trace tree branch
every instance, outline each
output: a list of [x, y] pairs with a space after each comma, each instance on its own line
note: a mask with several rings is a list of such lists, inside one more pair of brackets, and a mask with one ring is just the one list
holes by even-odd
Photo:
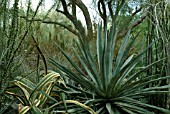
[[87, 35], [86, 34], [84, 27], [83, 27], [81, 22], [78, 20], [77, 19], [74, 15], [72, 15], [68, 12], [67, 5], [65, 0], [60, 0], [62, 4], [63, 8], [64, 11], [63, 11], [56, 9], [56, 11], [61, 13], [65, 15], [74, 25], [75, 27], [83, 37]]
[[65, 13], [69, 13], [67, 7], [66, 1], [64, 0], [60, 0], [62, 4], [64, 12]]
[[[99, 13], [104, 22], [104, 26], [107, 24], [106, 19], [107, 21], [106, 8], [103, 0], [99, 0], [98, 3], [98, 7]], [[101, 10], [102, 7], [102, 12]], [[109, 11], [110, 11], [110, 10], [109, 9]]]
[[[63, 11], [56, 9], [56, 11], [61, 13], [65, 15], [74, 25], [75, 27], [83, 37], [86, 36], [88, 36], [88, 39], [93, 37], [93, 31], [92, 24], [89, 12], [87, 8], [83, 2], [81, 1], [83, 0], [70, 0], [72, 5], [72, 13], [71, 15], [68, 11], [68, 7], [66, 1], [67, 0], [60, 0], [62, 4], [63, 8], [64, 11]], [[142, 22], [145, 19], [146, 15], [147, 14], [144, 14], [130, 25], [126, 27], [121, 31], [118, 32], [117, 40], [125, 36], [127, 32], [131, 29], [132, 29]], [[111, 0], [107, 3], [107, 4], [112, 17], [112, 20], [116, 20], [116, 16], [117, 16], [121, 8], [125, 2], [125, 0], [120, 1], [118, 2], [118, 6], [116, 8], [115, 15], [113, 12], [111, 6], [113, 1]], [[99, 0], [98, 3], [98, 9], [101, 16], [104, 22], [105, 24], [106, 22], [106, 17], [107, 19], [106, 10], [106, 5], [104, 1], [103, 0]], [[77, 19], [75, 15], [76, 12], [75, 7], [78, 6], [81, 10], [82, 11], [86, 22], [87, 29], [87, 33], [86, 35], [86, 31], [81, 22], [78, 20]], [[136, 10], [131, 16], [129, 19], [128, 23], [130, 23], [130, 22], [135, 15], [142, 10], [142, 6], [141, 8], [137, 9]], [[73, 30], [69, 30], [71, 29], [69, 28], [64, 27], [67, 29], [73, 33]], [[63, 25], [62, 25], [63, 27], [65, 26]]]
[[113, 15], [112, 5], [112, 1], [109, 1], [108, 3], [108, 7], [112, 20], [113, 20], [114, 16], [113, 18], [114, 13]]
[[144, 14], [130, 25], [123, 30], [118, 33], [117, 39], [119, 39], [125, 36], [127, 32], [135, 27], [141, 23], [142, 23], [145, 18], [146, 18], [147, 14], [146, 12], [145, 14]]
[[77, 36], [78, 36], [78, 32], [70, 26], [65, 26], [67, 25], [57, 22], [51, 21], [47, 21], [40, 19], [26, 19], [28, 18], [24, 16], [20, 16], [20, 18], [23, 18], [30, 22], [33, 21], [37, 21], [38, 22], [39, 21], [43, 23], [50, 24], [55, 24], [60, 26], [66, 29]]
[[[85, 5], [81, 0], [70, 0], [72, 9], [72, 13], [71, 15], [68, 11], [68, 7], [66, 6], [68, 6], [66, 2], [66, 0], [60, 0], [62, 4], [63, 10], [63, 11], [56, 9], [56, 11], [61, 13], [65, 15], [74, 25], [75, 27], [83, 37], [86, 36], [84, 37], [88, 37], [88, 39], [93, 38], [93, 32], [92, 23], [88, 9]], [[82, 11], [86, 22], [87, 29], [87, 33], [86, 35], [86, 31], [81, 22], [77, 19], [76, 14], [76, 6], [78, 6], [81, 10]]]
[[81, 0], [70, 0], [73, 2], [80, 8], [83, 13], [86, 23], [87, 27], [87, 34], [88, 38], [93, 38], [93, 32], [92, 23], [88, 9], [85, 5]]
[[77, 18], [76, 13], [76, 6], [75, 2], [70, 3], [72, 4], [72, 15], [76, 18]]

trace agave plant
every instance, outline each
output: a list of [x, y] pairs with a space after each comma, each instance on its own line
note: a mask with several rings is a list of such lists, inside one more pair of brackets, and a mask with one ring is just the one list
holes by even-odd
[[[29, 110], [32, 113], [41, 114], [43, 110], [41, 109], [44, 105], [46, 102], [48, 98], [52, 99], [57, 102], [56, 100], [51, 97], [50, 96], [51, 91], [53, 87], [54, 83], [59, 82], [64, 84], [64, 83], [61, 78], [59, 73], [57, 73], [53, 71], [52, 71], [46, 75], [42, 78], [38, 84], [34, 84], [34, 83], [29, 81], [28, 79], [20, 77], [16, 77], [15, 81], [14, 79], [14, 84], [24, 93], [19, 95], [9, 90], [8, 89], [7, 93], [14, 96], [19, 100], [21, 104], [19, 106], [19, 112], [20, 114], [24, 114], [28, 112]], [[18, 91], [17, 93], [19, 93]]]
[[80, 35], [78, 42], [75, 38], [77, 49], [73, 47], [74, 52], [82, 66], [79, 66], [56, 44], [61, 51], [73, 67], [75, 68], [76, 72], [75, 72], [66, 66], [64, 66], [55, 60], [50, 58], [50, 62], [62, 71], [67, 74], [68, 77], [81, 85], [82, 87], [80, 90], [76, 87], [71, 87], [78, 91], [76, 95], [81, 96], [77, 100], [83, 95], [86, 97], [86, 101], [83, 103], [94, 109], [96, 113], [107, 114], [105, 113], [114, 114], [121, 114], [127, 113], [132, 114], [136, 113], [143, 114], [148, 114], [153, 113], [153, 110], [157, 110], [166, 113], [170, 113], [168, 110], [148, 104], [142, 100], [147, 96], [154, 94], [164, 94], [169, 92], [164, 90], [165, 88], [169, 88], [169, 85], [163, 86], [149, 87], [148, 84], [165, 79], [170, 78], [170, 76], [163, 76], [159, 77], [156, 75], [149, 76], [145, 76], [141, 77], [143, 72], [144, 72], [148, 69], [164, 59], [158, 61], [146, 66], [132, 74], [132, 70], [136, 67], [143, 57], [143, 55], [152, 44], [141, 52], [141, 53], [136, 56], [132, 55], [128, 57], [129, 52], [138, 35], [132, 36], [129, 31], [124, 38], [120, 47], [114, 63], [114, 53], [117, 34], [117, 29], [116, 24], [112, 23], [111, 27], [108, 31], [106, 25], [104, 28], [104, 33], [102, 29], [103, 28], [101, 24], [98, 25], [97, 48], [97, 59], [96, 61], [94, 55], [92, 52], [88, 41], [86, 37]]

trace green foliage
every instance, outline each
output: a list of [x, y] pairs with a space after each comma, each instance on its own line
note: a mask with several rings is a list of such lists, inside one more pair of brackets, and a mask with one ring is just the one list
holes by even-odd
[[[169, 74], [169, 60], [169, 51], [165, 51], [169, 48], [169, 38], [168, 34], [169, 28], [169, 21], [168, 14], [165, 10], [169, 11], [168, 4], [154, 0], [153, 3], [159, 2], [155, 7], [153, 15], [150, 11], [151, 19], [154, 15], [153, 22], [147, 23], [144, 20], [143, 24], [136, 27], [131, 32], [130, 30], [122, 41], [116, 42], [119, 32], [126, 30], [129, 25], [137, 18], [141, 17], [141, 13], [133, 14], [135, 6], [148, 7], [148, 3], [146, 6], [142, 3], [147, 3], [147, 0], [131, 0], [124, 2], [120, 0], [117, 0], [111, 3], [111, 8], [113, 8], [113, 13], [112, 17], [115, 22], [111, 22], [111, 28], [104, 26], [98, 24], [97, 40], [95, 34], [91, 41], [84, 36], [80, 35], [79, 39], [73, 38], [75, 36], [71, 33], [69, 31], [76, 28], [61, 12], [51, 11], [55, 8], [60, 9], [60, 1], [54, 1], [54, 3], [50, 10], [46, 11], [42, 7], [44, 0], [39, 0], [36, 10], [32, 8], [33, 0], [27, 0], [24, 7], [20, 6], [20, 0], [14, 0], [13, 4], [7, 0], [2, 0], [0, 3], [0, 59], [0, 113], [6, 113], [11, 107], [16, 100], [16, 97], [22, 103], [20, 113], [53, 113], [100, 113], [154, 113], [156, 109], [159, 112], [170, 113], [166, 110], [157, 106], [161, 106], [160, 100], [164, 99], [165, 103], [166, 101], [166, 95], [170, 86], [165, 83], [170, 77], [163, 74]], [[53, 72], [47, 75], [40, 80], [40, 71], [46, 61], [39, 57], [43, 56], [45, 58], [49, 57], [58, 60], [50, 59], [54, 66], [48, 65], [49, 69], [59, 69], [67, 74], [63, 78], [67, 80], [67, 87], [57, 83], [64, 83], [59, 77], [57, 73]], [[147, 43], [143, 37], [146, 33], [148, 31], [152, 43], [156, 35], [160, 39], [154, 44]], [[143, 61], [146, 59], [151, 60], [145, 54], [148, 50], [152, 51], [150, 58], [154, 60], [148, 64]], [[149, 26], [152, 25], [156, 33], [150, 34]], [[155, 95], [157, 100], [153, 101], [154, 103], [147, 100]], [[138, 51], [145, 47], [145, 45], [149, 45], [143, 52]], [[141, 27], [144, 32], [139, 34], [137, 32]], [[56, 42], [58, 49], [56, 49], [51, 41]], [[111, 15], [107, 13], [109, 21]], [[131, 36], [132, 33], [137, 34], [136, 36]], [[104, 1], [106, 5], [109, 1]], [[152, 70], [151, 74], [147, 73]], [[118, 22], [120, 26], [116, 26]], [[101, 10], [104, 8], [102, 5]], [[164, 98], [159, 96], [165, 96]], [[150, 105], [155, 104], [156, 106]], [[95, 27], [97, 28], [97, 23]]]
[[20, 94], [12, 92], [9, 90], [6, 92], [11, 95], [12, 95], [18, 99], [22, 105], [22, 107], [19, 111], [19, 113], [24, 114], [30, 110], [32, 113], [41, 114], [44, 106], [47, 101], [48, 98], [55, 100], [57, 102], [56, 100], [51, 97], [50, 96], [51, 91], [53, 88], [54, 83], [59, 82], [63, 82], [59, 74], [55, 72], [51, 71], [50, 73], [46, 75], [41, 79], [39, 83], [36, 84], [29, 81], [28, 79], [20, 77], [16, 77], [15, 81], [14, 79], [14, 84], [21, 90], [23, 94]]
[[19, 10], [18, 5], [19, 0], [15, 0], [13, 5], [10, 9], [9, 4], [9, 2], [4, 0], [4, 1], [1, 2], [0, 9], [0, 37], [1, 35], [0, 42], [0, 82], [0, 111], [6, 111], [2, 109], [5, 109], [10, 105], [13, 98], [5, 94], [5, 91], [6, 89], [12, 81], [14, 79], [15, 75], [20, 74], [19, 68], [22, 60], [18, 53], [18, 43], [20, 40], [20, 36], [18, 35], [19, 31], [19, 26], [18, 22], [19, 24], [18, 15]]
[[169, 111], [146, 103], [141, 100], [147, 96], [153, 94], [159, 94], [168, 93], [168, 91], [162, 90], [170, 87], [169, 85], [164, 86], [152, 87], [147, 87], [148, 84], [165, 79], [169, 78], [170, 76], [163, 76], [159, 78], [154, 75], [141, 78], [141, 73], [145, 72], [156, 64], [166, 59], [162, 59], [151, 64], [132, 74], [131, 71], [136, 67], [143, 57], [143, 55], [152, 45], [149, 46], [136, 56], [131, 55], [130, 57], [127, 56], [129, 51], [138, 35], [131, 37], [130, 30], [126, 35], [120, 47], [115, 61], [113, 62], [114, 51], [116, 40], [117, 33], [116, 24], [113, 22], [111, 27], [108, 32], [106, 25], [104, 28], [104, 32], [102, 35], [102, 25], [99, 25], [98, 29], [97, 44], [97, 61], [95, 60], [88, 41], [86, 37], [79, 37], [79, 41], [75, 40], [77, 45], [77, 49], [73, 48], [76, 55], [82, 66], [81, 68], [61, 49], [57, 44], [57, 46], [70, 63], [78, 73], [76, 73], [68, 67], [64, 66], [58, 62], [53, 59], [49, 61], [62, 71], [67, 74], [68, 77], [76, 82], [81, 85], [84, 90], [77, 89], [77, 96], [79, 96], [78, 90], [87, 97], [85, 104], [91, 107], [98, 113], [119, 113], [117, 114], [124, 113], [142, 113], [140, 114], [148, 113], [152, 113], [152, 110], [158, 110], [165, 113], [170, 113]]
[[[65, 102], [65, 103], [70, 104], [74, 104], [78, 106], [82, 107], [82, 109], [86, 109], [90, 114], [96, 114], [93, 109], [92, 109], [84, 104], [81, 103], [75, 100], [64, 100], [66, 101], [56, 103], [54, 104], [50, 107], [48, 108], [51, 109], [52, 109], [58, 105]], [[71, 110], [68, 110], [65, 112], [74, 113], [76, 112], [76, 109], [69, 109]]]
[[[62, 36], [70, 38], [70, 35], [67, 31], [59, 28], [58, 25], [55, 29], [54, 25], [43, 24], [40, 22], [33, 22], [34, 18], [43, 18], [43, 20], [48, 20], [49, 18], [48, 16], [52, 17], [53, 11], [50, 15], [49, 13], [51, 10], [45, 14], [41, 12], [40, 14], [37, 14], [41, 5], [43, 1], [44, 0], [40, 0], [38, 4], [36, 9], [34, 11], [31, 7], [31, 0], [29, 0], [25, 3], [27, 7], [23, 7], [19, 5], [21, 1], [17, 0], [15, 0], [14, 3], [9, 2], [11, 1], [4, 0], [0, 2], [0, 34], [1, 38], [0, 39], [0, 73], [0, 111], [3, 112], [11, 105], [11, 101], [16, 99], [5, 93], [6, 89], [13, 83], [15, 77], [19, 75], [22, 77], [26, 78], [30, 81], [32, 82], [36, 82], [36, 74], [35, 74], [37, 71], [37, 77], [40, 69], [42, 68], [41, 64], [42, 64], [40, 59], [39, 61], [38, 56], [37, 58], [38, 53], [36, 49], [35, 44], [32, 40], [31, 36], [34, 36], [36, 40], [39, 44], [38, 45], [42, 48], [43, 52], [47, 53], [47, 48], [49, 52], [50, 50], [51, 52], [46, 56], [51, 56], [51, 55], [59, 57], [57, 54], [58, 53], [54, 54], [52, 45], [49, 46], [49, 41], [52, 40], [56, 40], [60, 41]], [[67, 48], [68, 42], [71, 42], [66, 39], [62, 39], [61, 43], [64, 47], [62, 48]], [[53, 20], [59, 20], [54, 17]], [[56, 7], [53, 4], [52, 8]], [[37, 65], [40, 60], [40, 65]], [[15, 90], [16, 94], [18, 93], [17, 89], [16, 91]], [[55, 31], [59, 29], [61, 30], [59, 31]], [[50, 33], [51, 31], [51, 36], [50, 37]], [[61, 33], [60, 37], [60, 34], [57, 33]], [[60, 16], [57, 17], [60, 18]]]

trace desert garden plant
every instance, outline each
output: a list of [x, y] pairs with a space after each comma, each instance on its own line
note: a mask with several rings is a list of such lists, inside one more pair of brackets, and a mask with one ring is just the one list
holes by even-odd
[[1, 35], [0, 42], [0, 83], [0, 113], [3, 113], [10, 105], [13, 101], [13, 98], [5, 94], [6, 89], [10, 84], [13, 80], [16, 75], [21, 73], [20, 72], [19, 68], [21, 65], [22, 57], [18, 51], [18, 42], [20, 41], [18, 33], [19, 33], [19, 28], [20, 26], [18, 24], [19, 21], [17, 16], [18, 16], [19, 9], [18, 8], [18, 1], [16, 0], [12, 6], [12, 8], [10, 8], [9, 1], [1, 1], [0, 10], [0, 37]]
[[110, 29], [108, 30], [107, 26], [105, 25], [103, 30], [101, 24], [98, 25], [98, 34], [96, 42], [97, 44], [97, 59], [96, 61], [90, 47], [87, 37], [79, 35], [79, 40], [75, 39], [77, 45], [77, 49], [73, 47], [73, 49], [78, 59], [83, 67], [80, 68], [58, 45], [58, 47], [70, 63], [78, 73], [76, 73], [68, 67], [64, 66], [58, 62], [53, 59], [49, 61], [62, 71], [67, 74], [68, 77], [76, 82], [81, 85], [84, 90], [80, 89], [75, 89], [84, 95], [87, 100], [83, 103], [94, 109], [98, 113], [104, 114], [107, 113], [111, 114], [115, 113], [119, 114], [126, 113], [131, 113], [129, 114], [137, 113], [142, 114], [146, 113], [148, 114], [153, 113], [153, 110], [157, 110], [166, 113], [170, 113], [168, 110], [148, 104], [144, 102], [145, 96], [155, 94], [159, 94], [168, 93], [168, 91], [164, 91], [164, 89], [169, 88], [169, 85], [162, 86], [148, 87], [147, 85], [151, 83], [170, 78], [170, 76], [163, 76], [159, 77], [156, 75], [147, 76], [143, 76], [143, 73], [148, 69], [152, 67], [156, 64], [166, 59], [166, 58], [157, 61], [149, 65], [144, 67], [138, 71], [132, 74], [131, 72], [138, 64], [144, 56], [143, 55], [152, 45], [151, 43], [149, 46], [136, 56], [132, 55], [128, 57], [129, 51], [138, 35], [132, 36], [130, 32], [128, 32], [123, 40], [116, 57], [115, 61], [113, 61], [114, 55], [114, 50], [116, 41], [117, 33], [117, 26], [114, 20]]
[[[60, 82], [64, 84], [64, 83], [61, 78], [59, 73], [57, 73], [52, 71], [46, 75], [40, 80], [38, 84], [32, 83], [34, 82], [28, 81], [30, 80], [25, 78], [19, 77], [19, 76], [15, 78], [14, 83], [17, 86], [15, 86], [11, 89], [8, 88], [8, 89], [7, 93], [11, 95], [12, 95], [18, 99], [20, 103], [20, 107], [19, 112], [20, 114], [24, 114], [28, 112], [29, 110], [29, 112], [38, 114], [43, 112], [43, 108], [45, 104], [46, 103], [48, 98], [50, 98], [54, 100], [50, 95], [51, 91], [53, 88], [54, 83], [59, 82], [60, 84]], [[17, 93], [14, 91], [14, 87], [18, 87], [17, 88], [16, 90], [18, 91]], [[19, 90], [21, 90], [21, 94], [19, 91]], [[56, 99], [55, 101], [57, 102]]]
[[[59, 83], [56, 85], [60, 85], [61, 84], [66, 88], [65, 84], [61, 77], [60, 78], [60, 74], [53, 71], [50, 71], [49, 73], [42, 78], [38, 84], [36, 84], [32, 82], [25, 78], [20, 77], [16, 77], [16, 80], [14, 80], [14, 84], [17, 86], [13, 86], [9, 88], [8, 89], [7, 93], [14, 96], [15, 97], [19, 100], [19, 104], [17, 105], [18, 111], [21, 114], [31, 113], [32, 114], [37, 113], [35, 114], [40, 114], [57, 113], [55, 112], [60, 113], [60, 111], [57, 111], [53, 110], [53, 107], [60, 105], [64, 106], [64, 107], [67, 111], [66, 104], [66, 103], [73, 104], [74, 104], [83, 108], [84, 109], [85, 109], [92, 114], [96, 114], [95, 113], [90, 107], [86, 106], [86, 105], [74, 100], [66, 100], [65, 98], [65, 94], [61, 92], [60, 91], [58, 95], [55, 92], [55, 96], [58, 96], [60, 100], [53, 98], [55, 97], [50, 95], [52, 95], [52, 91], [56, 90], [56, 86], [55, 88], [54, 84]], [[50, 107], [49, 104], [52, 104], [48, 102], [50, 101], [54, 103]], [[21, 90], [21, 94], [18, 90], [18, 89]], [[17, 89], [18, 92], [17, 93], [15, 92]], [[16, 89], [16, 90], [14, 89], [15, 87]], [[60, 98], [60, 95], [62, 97]], [[11, 88], [13, 89], [10, 89]], [[61, 95], [60, 94], [61, 93]]]
[[[101, 17], [103, 19], [104, 25], [100, 24], [98, 25], [97, 40], [93, 29], [91, 19], [87, 9], [82, 0], [61, 0], [55, 1], [53, 5], [47, 14], [37, 15], [38, 9], [42, 5], [44, 0], [40, 0], [35, 11], [31, 8], [31, 0], [26, 1], [28, 2], [26, 10], [19, 7], [19, 0], [15, 0], [12, 8], [9, 7], [11, 1], [3, 0], [0, 3], [0, 37], [0, 78], [0, 113], [6, 113], [8, 106], [9, 108], [14, 101], [19, 102], [19, 113], [34, 113], [38, 114], [59, 113], [77, 113], [84, 114], [89, 113], [93, 114], [97, 113], [101, 114], [114, 113], [122, 114], [127, 113], [134, 114], [132, 113], [147, 114], [157, 112], [170, 113], [168, 110], [150, 104], [147, 100], [148, 96], [152, 95], [167, 94], [170, 87], [169, 85], [160, 86], [160, 82], [169, 80], [170, 76], [162, 75], [157, 73], [147, 74], [146, 72], [150, 69], [157, 69], [154, 65], [161, 63], [167, 63], [167, 69], [169, 65], [168, 52], [165, 57], [160, 58], [144, 67], [139, 67], [141, 63], [140, 61], [145, 57], [144, 55], [151, 46], [153, 50], [155, 50], [154, 43], [160, 44], [162, 42], [152, 40], [153, 44], [147, 43], [150, 45], [137, 55], [133, 54], [129, 56], [132, 47], [139, 33], [137, 35], [133, 36], [130, 30], [142, 22], [147, 15], [140, 15], [143, 4], [139, 5], [142, 7], [133, 12], [124, 11], [122, 14], [121, 8], [129, 5], [127, 0], [101, 0], [95, 1], [98, 5], [98, 10]], [[155, 18], [157, 23], [156, 28], [157, 35], [166, 40], [165, 50], [170, 49], [168, 44], [169, 38], [168, 33], [169, 29], [167, 24], [168, 16], [166, 21], [164, 21], [165, 17], [164, 15], [160, 19], [155, 8]], [[57, 61], [50, 59], [50, 62], [67, 75], [62, 75], [68, 79], [66, 86], [58, 73], [54, 72], [48, 73], [46, 76], [47, 70], [46, 57], [56, 57]], [[79, 20], [76, 15], [76, 9], [78, 6], [83, 13], [87, 24], [87, 29], [85, 29]], [[57, 42], [57, 46], [61, 52], [60, 53], [56, 52], [51, 44], [50, 39]], [[39, 73], [42, 61], [44, 64], [44, 76], [40, 77]], [[69, 48], [72, 44], [72, 35], [78, 36], [75, 41], [72, 52]], [[35, 69], [37, 70], [37, 78], [36, 83], [33, 81], [36, 77], [35, 75], [26, 76]], [[118, 52], [116, 41], [124, 38]], [[50, 11], [57, 6], [57, 18], [53, 18], [54, 14], [55, 13]], [[135, 21], [133, 20], [134, 14], [140, 17]], [[30, 53], [34, 52], [26, 61], [26, 55]], [[26, 65], [30, 62], [32, 66], [25, 68]], [[66, 29], [74, 34], [69, 34], [63, 29]], [[65, 59], [61, 59], [61, 53], [66, 57]], [[159, 23], [161, 21], [167, 26], [163, 26]], [[96, 40], [96, 45], [93, 44], [92, 40]], [[53, 25], [46, 25], [48, 24], [54, 24], [54, 29], [52, 30]], [[128, 20], [124, 20], [127, 15]], [[49, 65], [49, 69], [54, 68]], [[117, 17], [122, 16], [121, 20]], [[62, 14], [67, 16], [63, 18]], [[111, 28], [106, 26], [110, 24]], [[37, 54], [37, 59], [35, 58], [35, 54]], [[63, 27], [62, 29], [56, 25]], [[33, 40], [29, 40], [31, 36]], [[73, 51], [75, 55], [71, 55]], [[63, 83], [63, 85], [57, 84], [59, 83]], [[33, 51], [31, 49], [38, 49]], [[126, 13], [132, 14], [131, 16]], [[153, 38], [152, 34], [149, 35]], [[93, 49], [97, 46], [96, 50]], [[28, 47], [31, 47], [29, 51]], [[37, 61], [37, 67], [35, 65]], [[16, 101], [15, 98], [19, 99]], [[129, 23], [124, 26], [124, 24]]]

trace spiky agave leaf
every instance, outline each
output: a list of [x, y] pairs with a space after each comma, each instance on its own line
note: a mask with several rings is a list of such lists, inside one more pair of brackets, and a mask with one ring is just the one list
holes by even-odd
[[[93, 109], [87, 106], [86, 105], [74, 100], [65, 100], [64, 102], [62, 101], [59, 102], [54, 104], [48, 108], [51, 109], [65, 102], [65, 103], [70, 104], [76, 104], [78, 106], [82, 107], [82, 108], [87, 110], [90, 114], [96, 114]], [[74, 114], [76, 112], [75, 110]], [[72, 111], [72, 113], [73, 113], [73, 112]]]

